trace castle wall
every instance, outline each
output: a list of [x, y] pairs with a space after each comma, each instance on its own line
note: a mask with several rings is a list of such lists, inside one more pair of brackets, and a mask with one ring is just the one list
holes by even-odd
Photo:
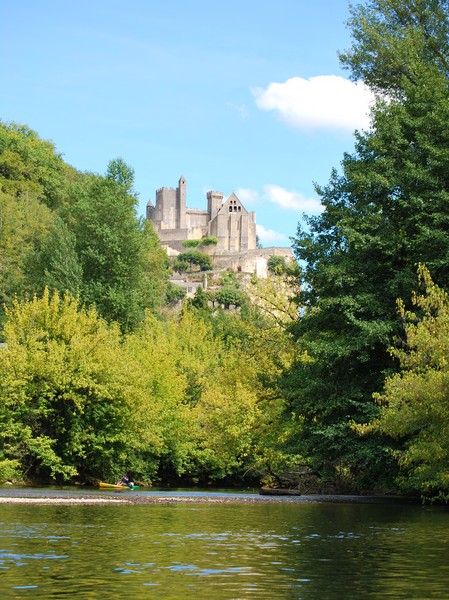
[[257, 248], [253, 250], [247, 250], [239, 252], [229, 252], [226, 254], [217, 253], [213, 255], [214, 268], [222, 270], [228, 270], [254, 274], [262, 278], [266, 278], [268, 274], [268, 261], [271, 256], [282, 256], [288, 261], [293, 261], [294, 257], [291, 248], [285, 247], [271, 247], [267, 248]]
[[248, 243], [249, 235], [249, 214], [242, 214], [240, 220], [240, 250], [245, 249], [249, 249]]
[[228, 218], [226, 214], [219, 214], [211, 224], [214, 231], [213, 235], [218, 239], [217, 249], [218, 247], [222, 250], [229, 250], [229, 236], [230, 232], [228, 226]]
[[256, 227], [256, 215], [255, 211], [251, 211], [248, 215], [251, 225], [248, 229], [248, 250], [252, 250], [257, 248]]
[[207, 211], [203, 211], [191, 209], [187, 209], [186, 214], [186, 226], [189, 228], [204, 228], [207, 232], [209, 220], [209, 214]]
[[165, 228], [157, 230], [158, 236], [161, 242], [164, 243], [175, 241], [181, 242], [188, 239], [188, 229], [179, 229], [177, 228], [173, 229], [169, 229]]

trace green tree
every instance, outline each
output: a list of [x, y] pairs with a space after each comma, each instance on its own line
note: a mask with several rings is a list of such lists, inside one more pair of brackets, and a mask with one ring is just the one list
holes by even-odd
[[[172, 304], [173, 298], [173, 290], [169, 281], [170, 262], [167, 254], [165, 250], [161, 245], [157, 234], [150, 220], [143, 223], [144, 243], [144, 274], [143, 283], [145, 302], [146, 307], [151, 310], [152, 314], [157, 314], [163, 306]], [[181, 292], [182, 298], [185, 293]]]
[[186, 297], [187, 292], [186, 288], [184, 288], [178, 285], [168, 282], [166, 289], [166, 304], [170, 306], [171, 305], [175, 305]]
[[285, 257], [272, 255], [269, 258], [267, 263], [268, 271], [276, 275], [282, 275], [286, 270], [286, 262]]
[[108, 162], [108, 164], [106, 177], [114, 181], [128, 194], [134, 194], [134, 179], [135, 175], [134, 170], [131, 166], [127, 165], [122, 158], [118, 158]]
[[165, 255], [150, 224], [144, 223], [137, 217], [136, 210], [137, 203], [136, 198], [127, 192], [127, 184], [118, 183], [114, 178], [91, 175], [85, 175], [82, 181], [73, 188], [74, 201], [67, 218], [76, 239], [76, 249], [83, 272], [83, 281], [81, 289], [81, 297], [90, 305], [95, 304], [101, 315], [108, 319], [119, 322], [124, 330], [133, 329], [144, 317], [144, 311], [147, 306], [156, 311], [164, 300], [165, 294], [165, 286], [168, 276], [168, 263]]
[[56, 153], [54, 145], [48, 141], [41, 140], [37, 134], [27, 126], [15, 123], [5, 123], [0, 121], [0, 190], [15, 197], [28, 194], [45, 203], [48, 207], [53, 209], [59, 207], [66, 199], [68, 181], [75, 172], [72, 168], [65, 164], [60, 155]]
[[219, 363], [212, 366], [203, 359], [209, 374], [202, 387], [202, 392], [195, 407], [201, 427], [200, 432], [204, 437], [203, 469], [211, 476], [218, 478], [228, 476], [262, 479], [280, 477], [280, 472], [293, 471], [300, 458], [291, 444], [292, 430], [292, 420], [284, 418], [286, 403], [282, 390], [277, 384], [278, 376], [291, 365], [295, 347], [293, 340], [286, 327], [279, 326], [280, 321], [268, 312], [262, 312], [253, 302], [237, 312], [207, 306], [208, 293], [202, 293], [187, 305], [197, 318], [206, 322], [216, 341], [212, 352], [219, 357]]
[[28, 267], [29, 259], [38, 251], [48, 234], [54, 218], [54, 210], [64, 204], [67, 200], [69, 183], [75, 174], [74, 170], [66, 164], [56, 152], [53, 144], [40, 139], [36, 133], [26, 126], [13, 123], [0, 122], [0, 325], [3, 320], [3, 304], [11, 305], [11, 299], [16, 295], [21, 296], [30, 289], [31, 274]]
[[180, 272], [192, 271], [194, 266], [198, 267], [200, 271], [206, 271], [212, 269], [212, 262], [209, 256], [197, 250], [191, 250], [186, 252], [179, 254], [174, 261], [173, 266], [173, 270]]
[[246, 293], [240, 290], [230, 286], [227, 286], [218, 292], [217, 297], [217, 302], [223, 306], [228, 309], [232, 305], [238, 307], [244, 306], [248, 301], [248, 297]]
[[[292, 411], [303, 416], [303, 424], [298, 433], [298, 450], [314, 458], [315, 464], [327, 477], [341, 477], [356, 486], [372, 485], [381, 479], [389, 460], [385, 440], [380, 437], [358, 439], [348, 423], [352, 420], [361, 424], [375, 418], [378, 408], [371, 402], [371, 394], [380, 388], [385, 374], [395, 366], [387, 350], [393, 336], [399, 333], [401, 324], [396, 312], [396, 298], [410, 296], [415, 280], [415, 265], [421, 261], [429, 266], [437, 282], [447, 283], [449, 272], [449, 246], [447, 205], [449, 190], [449, 131], [446, 125], [449, 115], [448, 74], [438, 57], [448, 54], [443, 32], [447, 31], [448, 15], [447, 4], [442, 2], [401, 2], [394, 0], [379, 0], [355, 8], [350, 25], [355, 45], [342, 59], [356, 78], [362, 75], [373, 88], [390, 95], [388, 101], [380, 98], [372, 114], [372, 130], [356, 134], [355, 153], [344, 155], [341, 175], [334, 171], [327, 186], [317, 188], [325, 208], [323, 214], [308, 220], [308, 229], [299, 227], [294, 249], [298, 259], [305, 262], [301, 285], [303, 313], [295, 328], [299, 344], [313, 359], [308, 362], [301, 361], [286, 375], [285, 388]], [[400, 65], [403, 75], [389, 74], [390, 65]], [[442, 18], [439, 26], [432, 16], [432, 10]]]
[[218, 244], [218, 240], [217, 237], [213, 236], [204, 236], [200, 241], [203, 246], [217, 245]]
[[51, 290], [57, 290], [63, 293], [67, 291], [74, 295], [80, 294], [82, 282], [82, 269], [76, 251], [76, 238], [61, 218], [56, 216], [40, 246], [36, 251], [30, 254], [26, 262], [27, 279], [32, 292], [42, 292], [46, 286]]
[[400, 99], [404, 97], [407, 87], [416, 85], [420, 86], [421, 68], [430, 69], [446, 78], [449, 71], [449, 50], [447, 42], [449, 35], [448, 6], [444, 0], [370, 0], [365, 3], [350, 6], [351, 17], [348, 23], [353, 40], [352, 48], [340, 54], [342, 65], [348, 69], [354, 80], [362, 80], [374, 90]]
[[[16, 302], [7, 313], [8, 319], [4, 327], [7, 349], [0, 350], [0, 469], [0, 477], [10, 476], [14, 470], [17, 478], [36, 479], [42, 481], [79, 479], [83, 481], [98, 478], [112, 477], [127, 465], [131, 459], [148, 439], [140, 433], [149, 429], [142, 421], [142, 396], [134, 383], [140, 379], [131, 356], [125, 356], [118, 325], [107, 325], [92, 308], [88, 311], [80, 310], [78, 301], [67, 295], [62, 299], [56, 291], [51, 296], [47, 289], [42, 297], [22, 303]], [[151, 473], [151, 463], [146, 470], [141, 469], [138, 475], [147, 478]]]
[[49, 208], [40, 202], [34, 194], [25, 194], [17, 196], [0, 192], [0, 327], [4, 317], [3, 306], [10, 306], [15, 295], [22, 296], [29, 288], [29, 274], [27, 266], [28, 260], [44, 241], [53, 222], [53, 215]]
[[141, 429], [139, 439], [143, 451], [136, 455], [132, 464], [143, 462], [141, 470], [148, 469], [148, 465], [155, 466], [150, 478], [180, 476], [190, 469], [196, 452], [196, 425], [191, 414], [189, 400], [189, 379], [178, 350], [180, 343], [191, 343], [179, 329], [177, 320], [161, 321], [147, 311], [144, 323], [136, 332], [126, 338], [126, 346], [129, 354], [138, 366], [139, 377], [134, 381], [140, 395], [140, 401], [135, 409]]
[[407, 311], [403, 302], [398, 302], [399, 314], [405, 325], [405, 340], [399, 345], [391, 349], [391, 354], [399, 361], [400, 371], [386, 379], [383, 393], [374, 395], [381, 408], [379, 416], [369, 424], [359, 425], [355, 430], [365, 435], [378, 431], [400, 441], [400, 448], [393, 451], [401, 469], [399, 480], [401, 487], [419, 493], [426, 498], [449, 500], [449, 439], [448, 435], [449, 421], [448, 389], [449, 381], [449, 298], [447, 293], [434, 284], [427, 269], [421, 265], [418, 272], [423, 292], [413, 295], [414, 311]]
[[296, 322], [298, 318], [298, 305], [297, 300], [300, 293], [298, 272], [293, 275], [288, 275], [285, 271], [283, 274], [274, 276], [267, 278], [253, 278], [248, 287], [248, 293], [251, 299], [252, 304], [258, 307], [262, 314], [275, 321], [277, 325], [286, 328]]

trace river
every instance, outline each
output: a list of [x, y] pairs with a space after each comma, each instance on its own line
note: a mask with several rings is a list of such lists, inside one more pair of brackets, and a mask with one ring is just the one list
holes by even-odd
[[381, 598], [449, 598], [449, 513], [446, 507], [381, 503], [280, 501], [263, 504], [204, 504], [60, 505], [0, 504], [0, 598], [83, 598], [91, 600], [116, 597], [182, 599], [187, 597], [222, 599], [263, 598], [319, 600]]

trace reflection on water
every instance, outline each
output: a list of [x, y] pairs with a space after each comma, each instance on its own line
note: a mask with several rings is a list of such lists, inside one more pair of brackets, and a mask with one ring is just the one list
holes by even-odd
[[202, 598], [299, 598], [303, 599], [366, 598], [447, 598], [449, 586], [449, 514], [445, 508], [425, 508], [418, 506], [335, 504], [192, 505], [63, 506], [0, 505], [0, 592], [2, 598], [106, 598], [129, 595], [136, 599], [156, 597], [178, 599], [187, 596]]

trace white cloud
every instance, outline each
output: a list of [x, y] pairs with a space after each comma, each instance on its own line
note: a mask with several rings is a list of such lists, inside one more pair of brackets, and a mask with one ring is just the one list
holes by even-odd
[[298, 212], [316, 213], [322, 211], [323, 207], [317, 198], [307, 198], [299, 192], [288, 190], [280, 186], [272, 184], [267, 184], [263, 186], [263, 192], [261, 195], [258, 191], [247, 188], [240, 188], [235, 191], [238, 198], [242, 201], [244, 205], [252, 206], [264, 202], [270, 202], [285, 210], [292, 210]]
[[252, 205], [257, 204], [260, 200], [260, 196], [258, 192], [254, 190], [247, 188], [239, 188], [234, 192], [244, 205]]
[[355, 83], [341, 77], [340, 76], [318, 76], [307, 79], [296, 77], [289, 79], [284, 83], [272, 82], [265, 88], [253, 88], [252, 91], [257, 107], [263, 110], [276, 110], [288, 125], [302, 129], [353, 130], [369, 127], [369, 109], [374, 100], [374, 96], [364, 83]]
[[283, 234], [275, 231], [271, 229], [265, 229], [262, 225], [258, 224], [256, 226], [256, 232], [259, 239], [261, 243], [265, 244], [269, 244], [275, 242], [283, 242], [288, 241], [288, 238]]
[[304, 197], [301, 193], [287, 190], [279, 186], [271, 184], [264, 185], [264, 198], [284, 209], [289, 210], [294, 210], [300, 212], [320, 212], [324, 209], [318, 199]]

